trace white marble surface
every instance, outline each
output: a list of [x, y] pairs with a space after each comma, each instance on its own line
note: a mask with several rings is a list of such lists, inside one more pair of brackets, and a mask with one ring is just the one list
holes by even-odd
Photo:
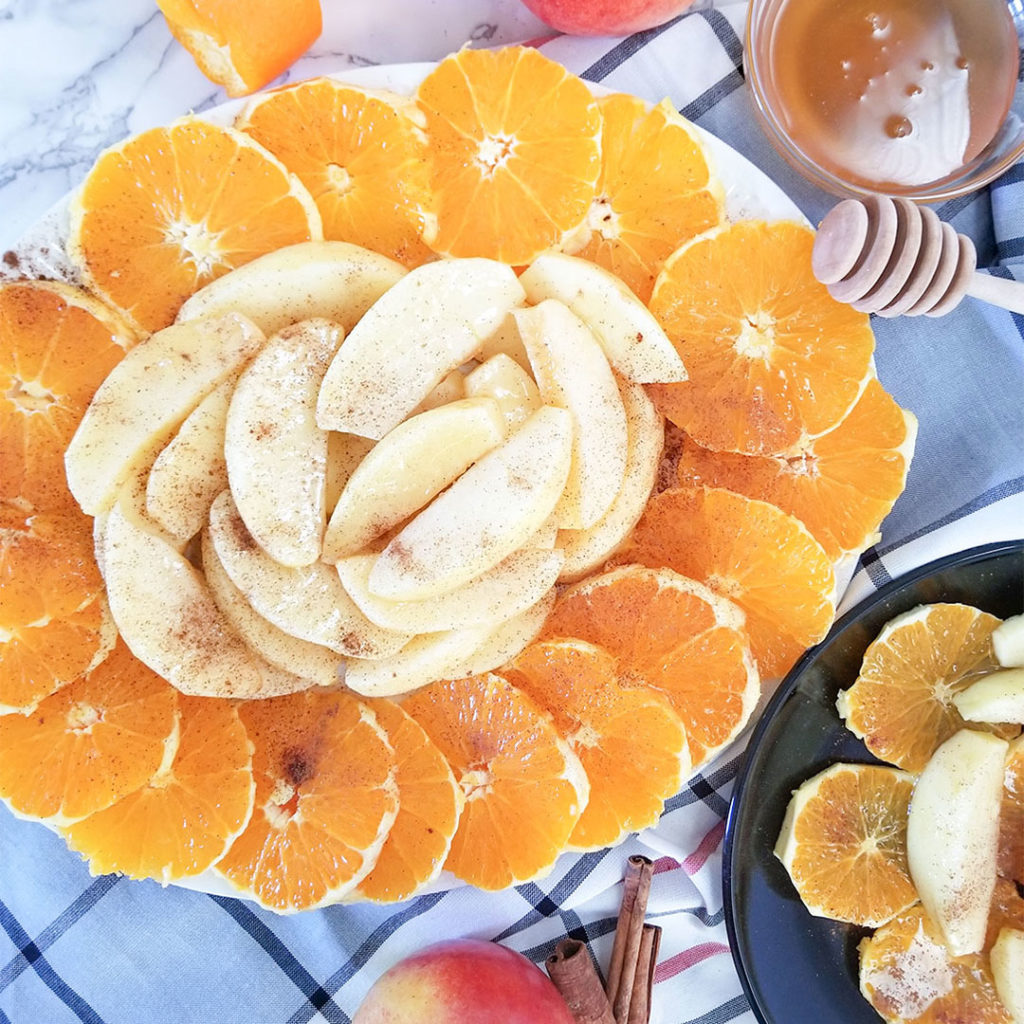
[[[128, 135], [225, 101], [227, 95], [201, 75], [188, 53], [173, 39], [154, 0], [0, 0], [0, 251], [9, 248], [44, 211], [81, 180], [99, 151]], [[481, 45], [498, 45], [552, 34], [517, 0], [322, 0], [325, 27], [319, 40], [281, 81], [367, 64], [436, 60], [469, 41]]]

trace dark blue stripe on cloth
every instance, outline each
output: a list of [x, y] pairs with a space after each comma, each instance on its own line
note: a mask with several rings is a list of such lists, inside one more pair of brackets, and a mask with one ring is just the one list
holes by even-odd
[[9, 1019], [2, 1009], [0, 1009], [0, 1024], [11, 1024], [10, 1017]]
[[876, 547], [872, 547], [863, 553], [861, 558], [862, 564], [871, 582], [876, 589], [891, 581], [891, 577]]
[[1024, 255], [1024, 235], [1013, 238], [998, 240], [996, 246], [997, 258], [1002, 261], [1018, 257]]
[[95, 1010], [72, 988], [58, 975], [6, 905], [0, 900], [0, 925], [19, 949], [20, 955], [26, 963], [31, 965], [43, 983], [85, 1024], [103, 1024], [103, 1020]]
[[743, 43], [733, 28], [731, 24], [720, 11], [712, 9], [699, 12], [699, 14], [709, 25], [736, 69], [742, 68]]
[[984, 189], [955, 197], [941, 204], [935, 211], [942, 220], [951, 220], [969, 206], [983, 197], [988, 201], [988, 194]]
[[681, 1024], [723, 1024], [750, 1011], [749, 1004], [744, 996], [740, 995], [717, 1007], [713, 1010], [696, 1018], [690, 1018]]
[[686, 787], [666, 803], [665, 812], [673, 811], [701, 800], [720, 817], [725, 818], [728, 808], [728, 801], [717, 791], [733, 781], [743, 758], [741, 754], [716, 770], [709, 776], [700, 773], [690, 779]]
[[211, 899], [226, 912], [231, 918], [261, 946], [279, 968], [306, 997], [310, 1008], [310, 1019], [317, 1011], [332, 1024], [349, 1024], [348, 1018], [334, 1002], [329, 992], [316, 980], [287, 948], [279, 937], [251, 910], [242, 902], [233, 898], [211, 895]]
[[1002, 175], [992, 183], [990, 187], [993, 191], [998, 190], [1011, 185], [1024, 183], [1024, 163], [1017, 163], [1010, 168]]
[[727, 75], [717, 83], [681, 109], [680, 113], [689, 120], [695, 122], [708, 112], [718, 103], [744, 84], [743, 76], [739, 70], [735, 70]]
[[600, 82], [646, 45], [650, 41], [676, 24], [686, 15], [680, 15], [663, 25], [629, 36], [610, 50], [591, 66], [580, 73], [580, 77], [595, 82]]

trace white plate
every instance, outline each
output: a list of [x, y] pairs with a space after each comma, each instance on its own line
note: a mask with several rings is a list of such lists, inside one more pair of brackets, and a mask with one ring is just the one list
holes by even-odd
[[[752, 163], [716, 137], [695, 126], [712, 155], [713, 167], [725, 189], [727, 218], [732, 221], [756, 218], [770, 220], [789, 219], [807, 223], [802, 213], [783, 191]], [[78, 273], [66, 256], [69, 202], [73, 193], [69, 193], [49, 210], [14, 246], [18, 265], [0, 264], [0, 280], [28, 277], [55, 279], [79, 285]], [[411, 94], [426, 75], [436, 66], [432, 62], [368, 67], [330, 75], [337, 80], [369, 88], [389, 89], [397, 93]], [[174, 882], [178, 886], [216, 895], [239, 896], [222, 878], [210, 870], [200, 875]], [[219, 125], [230, 125], [249, 99], [230, 101], [197, 116]], [[425, 893], [447, 889], [464, 884], [445, 871], [435, 882], [420, 891]], [[588, 82], [595, 95], [606, 95], [613, 90]]]

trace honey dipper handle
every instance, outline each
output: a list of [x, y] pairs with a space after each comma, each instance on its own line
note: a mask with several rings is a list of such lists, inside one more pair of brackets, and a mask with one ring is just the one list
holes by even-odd
[[967, 285], [966, 293], [973, 297], [1016, 313], [1024, 314], [1024, 282], [999, 278], [975, 272], [971, 277]]

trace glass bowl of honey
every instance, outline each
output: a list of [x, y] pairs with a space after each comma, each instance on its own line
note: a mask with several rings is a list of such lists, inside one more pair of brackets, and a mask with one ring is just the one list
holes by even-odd
[[795, 168], [824, 189], [847, 197], [879, 192], [929, 203], [967, 193], [993, 180], [1024, 154], [1024, 86], [1020, 86], [1020, 0], [750, 0], [744, 67], [756, 110], [770, 141]]

